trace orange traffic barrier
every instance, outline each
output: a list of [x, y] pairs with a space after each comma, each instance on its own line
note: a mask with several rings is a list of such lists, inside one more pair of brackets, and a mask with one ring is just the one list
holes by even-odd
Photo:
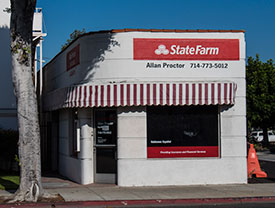
[[266, 178], [267, 176], [267, 174], [263, 171], [261, 170], [258, 159], [256, 152], [256, 151], [253, 146], [253, 144], [250, 144], [249, 153], [248, 151], [247, 166], [247, 170], [248, 178], [252, 178], [253, 176], [261, 178]]

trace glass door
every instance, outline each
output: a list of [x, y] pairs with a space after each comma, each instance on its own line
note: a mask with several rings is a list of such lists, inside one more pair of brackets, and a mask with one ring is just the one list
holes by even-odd
[[117, 156], [117, 115], [116, 110], [102, 109], [95, 111], [95, 125], [96, 133], [94, 146], [95, 158], [95, 182], [100, 183], [116, 183], [117, 165], [116, 154]]

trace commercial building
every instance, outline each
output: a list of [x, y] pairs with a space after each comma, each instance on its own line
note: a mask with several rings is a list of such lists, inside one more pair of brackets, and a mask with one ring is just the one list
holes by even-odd
[[245, 47], [244, 31], [194, 30], [157, 30], [125, 29], [87, 33], [76, 39], [45, 66], [43, 73], [43, 95], [44, 125], [47, 129], [45, 136], [50, 144], [52, 167], [57, 168], [61, 174], [81, 184], [98, 183], [115, 183], [120, 186], [141, 186], [247, 183], [246, 151]]

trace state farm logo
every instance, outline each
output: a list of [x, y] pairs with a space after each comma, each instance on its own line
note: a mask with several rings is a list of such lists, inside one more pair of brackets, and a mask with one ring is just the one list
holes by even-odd
[[155, 54], [158, 55], [169, 55], [167, 54], [174, 55], [218, 55], [219, 53], [219, 47], [205, 47], [201, 45], [197, 45], [193, 47], [188, 45], [186, 46], [175, 45], [171, 45], [170, 50], [170, 51], [167, 49], [165, 45], [162, 44], [158, 46], [159, 47], [155, 50]]
[[159, 45], [157, 49], [155, 50], [155, 54], [159, 55], [163, 54], [164, 55], [168, 55], [169, 54], [169, 50], [165, 48], [167, 47], [164, 45]]
[[240, 52], [239, 39], [176, 39], [172, 39], [142, 38], [134, 38], [133, 42], [134, 50], [133, 56], [134, 60], [240, 60]]

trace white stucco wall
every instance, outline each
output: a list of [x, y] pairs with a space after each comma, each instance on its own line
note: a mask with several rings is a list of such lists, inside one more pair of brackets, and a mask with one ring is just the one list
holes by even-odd
[[207, 184], [247, 183], [246, 166], [246, 139], [245, 115], [241, 112], [234, 115], [229, 112], [233, 112], [241, 106], [238, 105], [233, 108], [225, 110], [220, 114], [221, 128], [221, 147], [220, 145], [221, 154], [221, 158], [171, 158], [147, 159], [147, 142], [146, 107], [130, 107], [118, 109], [118, 186], [147, 186], [170, 185], [184, 185]]
[[[44, 76], [46, 84], [45, 93], [60, 88], [67, 87], [73, 84], [80, 84], [87, 83], [100, 84], [125, 82], [150, 81], [183, 81], [191, 81], [195, 79], [197, 81], [218, 80], [220, 81], [225, 80], [227, 81], [233, 78], [237, 84], [245, 75], [245, 70], [241, 67], [245, 67], [245, 48], [244, 33], [241, 32], [237, 33], [226, 32], [220, 33], [216, 32], [208, 33], [183, 33], [161, 32], [152, 33], [150, 32], [130, 32], [126, 33], [98, 33], [84, 36], [76, 41], [49, 63], [45, 68]], [[175, 69], [149, 69], [145, 67], [147, 62], [153, 62], [149, 60], [133, 60], [133, 38], [150, 38], [161, 39], [166, 38], [183, 39], [240, 39], [240, 60], [236, 61], [226, 61], [230, 64], [230, 69], [193, 69], [187, 68], [183, 70]], [[67, 71], [66, 66], [66, 54], [80, 43], [80, 64], [73, 68]], [[189, 61], [169, 61], [169, 63], [185, 63]], [[202, 61], [192, 61], [198, 63], [202, 63]]]
[[1, 10], [0, 13], [0, 26], [3, 27], [8, 27], [9, 29], [10, 21], [10, 15], [9, 13], [2, 11], [6, 9], [6, 8], [10, 8], [10, 0], [1, 0], [0, 5]]
[[78, 154], [78, 158], [81, 162], [81, 184], [89, 184], [94, 182], [94, 170], [93, 165], [94, 167], [93, 154], [93, 126], [92, 121], [93, 123], [92, 110], [90, 109], [78, 109], [78, 116], [80, 128], [80, 151]]
[[93, 131], [92, 127], [91, 110], [89, 109], [78, 109], [78, 116], [80, 132], [80, 151], [76, 157], [72, 156], [70, 150], [70, 110], [61, 110], [59, 113], [59, 173], [62, 175], [67, 177], [72, 180], [81, 184], [89, 184], [94, 182], [93, 169], [93, 137], [92, 133]]

